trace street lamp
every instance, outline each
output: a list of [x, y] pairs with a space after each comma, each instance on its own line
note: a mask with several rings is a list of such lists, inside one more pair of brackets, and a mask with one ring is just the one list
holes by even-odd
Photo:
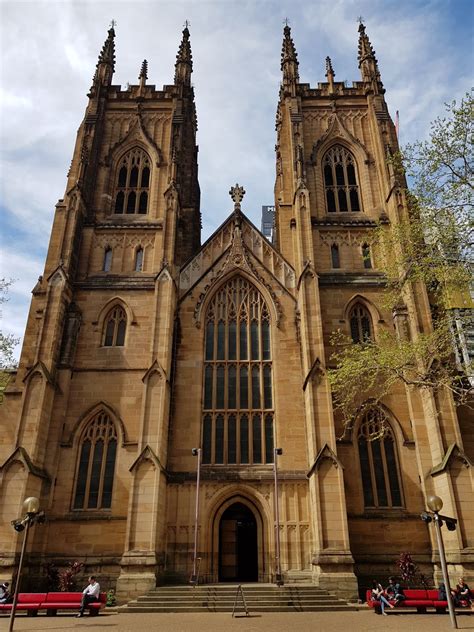
[[425, 512], [421, 516], [422, 520], [428, 523], [434, 520], [441, 565], [446, 592], [448, 606], [452, 627], [458, 629], [455, 611], [453, 605], [449, 577], [447, 569], [445, 552], [441, 529], [444, 520], [449, 530], [455, 530], [457, 521], [456, 519], [445, 516], [439, 514], [443, 506], [443, 502], [441, 498], [435, 495], [432, 495], [427, 498], [427, 505], [433, 514], [433, 518]]
[[13, 629], [18, 599], [21, 576], [22, 569], [30, 525], [31, 526], [36, 523], [43, 523], [45, 519], [45, 515], [43, 511], [39, 511], [40, 502], [38, 498], [34, 497], [27, 497], [23, 503], [23, 510], [25, 514], [21, 520], [13, 520], [11, 523], [14, 529], [19, 533], [25, 530], [17, 573], [17, 577], [10, 617], [9, 629], [8, 632], [11, 632]]
[[197, 471], [196, 492], [195, 515], [194, 538], [193, 572], [190, 581], [191, 584], [196, 585], [198, 584], [197, 559], [197, 551], [198, 531], [199, 509], [200, 476], [201, 460], [202, 456], [202, 452], [201, 448], [192, 448], [192, 455], [198, 457]]
[[276, 582], [277, 586], [283, 586], [284, 582], [283, 581], [281, 569], [280, 542], [279, 515], [278, 483], [277, 456], [281, 456], [283, 452], [282, 448], [274, 448], [274, 460], [273, 464], [274, 478], [274, 484], [275, 490], [274, 494], [275, 498], [274, 504], [275, 510], [275, 530], [276, 552]]

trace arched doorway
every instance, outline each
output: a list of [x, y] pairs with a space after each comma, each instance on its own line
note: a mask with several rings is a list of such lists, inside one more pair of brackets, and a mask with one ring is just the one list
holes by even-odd
[[226, 509], [221, 518], [219, 526], [219, 581], [242, 582], [258, 581], [258, 559], [257, 526], [255, 515], [246, 505], [236, 502]]

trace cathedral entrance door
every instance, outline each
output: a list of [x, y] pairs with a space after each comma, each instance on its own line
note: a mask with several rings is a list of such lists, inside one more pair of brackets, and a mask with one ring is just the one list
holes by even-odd
[[241, 503], [234, 503], [223, 514], [220, 522], [219, 533], [219, 581], [240, 582], [247, 582], [258, 581], [258, 560], [257, 527], [255, 516], [249, 508]]

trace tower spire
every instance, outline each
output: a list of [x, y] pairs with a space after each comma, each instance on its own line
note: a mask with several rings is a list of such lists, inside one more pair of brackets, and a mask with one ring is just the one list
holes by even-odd
[[299, 82], [298, 62], [297, 55], [293, 40], [291, 36], [291, 30], [287, 20], [285, 20], [284, 35], [282, 46], [281, 59], [281, 68], [283, 75], [283, 87], [288, 90], [293, 94], [295, 93], [295, 85]]
[[358, 31], [359, 32], [358, 55], [359, 67], [361, 71], [362, 80], [373, 83], [375, 88], [380, 83], [381, 85], [381, 79], [375, 52], [369, 39], [365, 31], [365, 26], [362, 21], [362, 19], [360, 19]]
[[185, 85], [190, 86], [191, 80], [190, 81], [193, 66], [190, 39], [190, 35], [188, 27], [188, 23], [186, 20], [185, 26], [182, 32], [182, 38], [176, 58], [175, 69], [175, 74], [174, 81], [175, 85]]
[[99, 84], [107, 86], [111, 84], [111, 82], [115, 67], [115, 21], [112, 20], [111, 25], [108, 31], [108, 36], [99, 55], [93, 80], [93, 84], [91, 90], [91, 96], [96, 95]]

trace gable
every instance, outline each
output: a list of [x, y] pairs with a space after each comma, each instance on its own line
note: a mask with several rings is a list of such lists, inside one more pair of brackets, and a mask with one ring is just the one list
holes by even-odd
[[250, 277], [255, 276], [257, 281], [263, 282], [258, 277], [255, 263], [264, 268], [266, 276], [270, 277], [294, 297], [296, 286], [296, 276], [293, 268], [266, 239], [258, 229], [240, 212], [233, 212], [229, 217], [205, 243], [200, 250], [182, 269], [179, 280], [180, 300], [199, 282], [210, 273], [214, 282], [232, 269], [246, 269]]

